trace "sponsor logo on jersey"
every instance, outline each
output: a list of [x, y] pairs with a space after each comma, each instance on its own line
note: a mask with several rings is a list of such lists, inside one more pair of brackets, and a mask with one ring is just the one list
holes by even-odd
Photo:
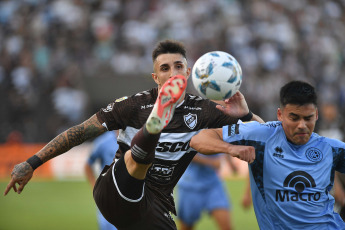
[[129, 98], [126, 96], [123, 97], [119, 98], [115, 100], [115, 103], [123, 101]]
[[321, 198], [321, 194], [320, 192], [312, 193], [304, 192], [305, 188], [312, 188], [316, 187], [315, 181], [311, 175], [306, 172], [302, 171], [294, 171], [287, 176], [284, 181], [283, 186], [287, 188], [294, 188], [295, 191], [287, 190], [276, 190], [276, 201], [279, 202], [294, 202], [298, 201], [302, 202], [309, 201], [317, 201]]
[[280, 158], [284, 158], [283, 151], [283, 149], [281, 147], [277, 146], [277, 148], [276, 146], [274, 150], [276, 151], [273, 153], [274, 158], [275, 157]]
[[147, 105], [143, 105], [142, 104], [141, 109], [146, 109], [151, 108], [155, 105], [153, 104], [149, 104]]
[[157, 152], [173, 152], [171, 153], [182, 151], [187, 151], [189, 148], [189, 141], [185, 142], [158, 142], [156, 149]]
[[198, 115], [189, 113], [188, 115], [184, 115], [184, 121], [188, 128], [189, 127], [190, 129], [194, 129], [197, 123], [197, 116]]
[[228, 129], [228, 135], [231, 136], [238, 134], [239, 134], [239, 124], [232, 124], [234, 125], [230, 125], [230, 127]]
[[150, 169], [149, 174], [154, 177], [166, 180], [170, 180], [173, 174], [176, 164], [168, 165], [157, 164], [153, 164], [151, 168]]
[[312, 147], [310, 148], [308, 148], [305, 154], [306, 154], [307, 159], [313, 162], [318, 162], [322, 160], [323, 159], [323, 155], [321, 151], [319, 149]]
[[110, 105], [109, 103], [107, 107], [102, 109], [104, 112], [111, 112], [114, 106], [114, 103], [110, 103]]
[[200, 107], [196, 107], [184, 106], [184, 109], [193, 110], [202, 110], [202, 108]]
[[145, 91], [143, 91], [136, 94], [134, 95], [137, 96], [148, 95], [151, 93], [147, 90]]
[[267, 122], [269, 123], [261, 123], [259, 124], [265, 126], [275, 128], [282, 125], [280, 124], [282, 123], [271, 123]]
[[187, 95], [191, 98], [189, 99], [196, 100], [202, 100], [204, 99], [200, 96], [190, 95], [191, 94]]

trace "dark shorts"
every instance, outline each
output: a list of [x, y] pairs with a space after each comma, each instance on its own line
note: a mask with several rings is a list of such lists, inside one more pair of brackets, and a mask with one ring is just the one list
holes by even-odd
[[[115, 178], [123, 174], [129, 175], [124, 164], [123, 157], [114, 164], [105, 167], [96, 182], [93, 193], [96, 204], [103, 215], [107, 220], [120, 230], [146, 230], [177, 230], [176, 225], [167, 208], [163, 205], [152, 191], [145, 185], [140, 187], [136, 186], [131, 187], [131, 184], [118, 184], [119, 180]], [[136, 199], [130, 199], [122, 192], [128, 189], [139, 189], [141, 195]], [[125, 187], [126, 185], [126, 189], [120, 189]]]

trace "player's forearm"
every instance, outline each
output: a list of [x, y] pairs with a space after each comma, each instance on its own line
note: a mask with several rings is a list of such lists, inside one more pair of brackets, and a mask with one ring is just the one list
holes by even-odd
[[222, 136], [222, 129], [206, 129], [197, 134], [198, 135], [193, 136], [190, 142], [190, 146], [199, 152], [208, 155], [208, 154], [225, 153], [238, 158], [247, 162], [252, 163], [255, 159], [255, 150], [253, 146], [249, 146], [233, 145], [223, 141]]
[[60, 134], [52, 140], [36, 154], [42, 161], [43, 163], [53, 158], [66, 152], [72, 148], [76, 146], [81, 144], [87, 140], [91, 138], [99, 135], [106, 131], [106, 130], [98, 121], [97, 117], [94, 114], [91, 118], [79, 125], [72, 127]]
[[229, 145], [229, 144], [223, 141], [221, 136], [220, 136], [219, 132], [221, 132], [221, 129], [217, 131], [213, 130], [209, 129], [211, 130], [203, 130], [192, 138], [190, 142], [190, 146], [200, 153], [209, 155], [210, 154], [223, 153], [227, 152]]
[[220, 166], [220, 160], [217, 158], [213, 159], [200, 156], [200, 154], [199, 154], [195, 155], [195, 156], [192, 161], [196, 163], [204, 165], [215, 168], [216, 169], [218, 169]]
[[263, 119], [257, 115], [253, 113], [253, 116], [251, 120], [254, 121], [256, 121], [260, 123], [265, 123]]

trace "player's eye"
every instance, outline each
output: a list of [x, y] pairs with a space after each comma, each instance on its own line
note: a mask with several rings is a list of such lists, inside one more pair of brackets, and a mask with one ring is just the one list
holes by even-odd
[[300, 119], [296, 116], [290, 116], [290, 119], [293, 121], [298, 121]]
[[309, 121], [311, 120], [311, 117], [305, 117], [304, 120]]

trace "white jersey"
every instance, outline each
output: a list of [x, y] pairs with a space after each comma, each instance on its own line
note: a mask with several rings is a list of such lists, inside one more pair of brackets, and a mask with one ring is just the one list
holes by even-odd
[[[234, 119], [227, 116], [217, 109], [215, 103], [197, 96], [186, 94], [184, 101], [176, 107], [174, 115], [167, 127], [163, 130], [156, 148], [155, 158], [151, 166], [145, 179], [145, 183], [153, 189], [164, 203], [169, 206], [170, 211], [175, 212], [173, 199], [172, 195], [173, 189], [180, 178], [196, 153], [189, 145], [190, 139], [202, 129], [209, 128], [219, 128], [225, 125], [236, 123], [238, 119]], [[116, 155], [118, 159], [130, 148], [131, 140], [140, 128], [142, 128], [152, 110], [158, 94], [158, 89], [155, 88], [150, 90], [141, 92], [129, 97], [123, 97], [108, 105], [108, 107], [100, 110], [97, 114], [99, 121], [109, 130], [120, 130], [118, 138], [118, 142], [120, 147]]]

